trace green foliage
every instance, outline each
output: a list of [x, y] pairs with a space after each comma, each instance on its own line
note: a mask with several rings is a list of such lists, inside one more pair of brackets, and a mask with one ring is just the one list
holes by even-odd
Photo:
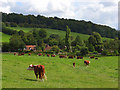
[[10, 44], [7, 42], [3, 42], [2, 45], [2, 52], [9, 52], [10, 50]]
[[10, 25], [12, 27], [17, 27], [17, 24], [15, 22], [11, 22]]
[[23, 49], [25, 46], [25, 44], [21, 38], [21, 37], [17, 35], [13, 35], [10, 39], [10, 47], [11, 51], [14, 51], [23, 50]]
[[82, 56], [84, 56], [88, 54], [88, 48], [86, 47], [82, 47], [80, 52]]
[[79, 35], [78, 34], [73, 42], [71, 42], [72, 47], [73, 46], [77, 46], [76, 45], [82, 46], [86, 46], [85, 45], [83, 41], [83, 39], [82, 41]]
[[58, 40], [60, 40], [60, 38], [59, 34], [52, 34], [48, 37], [50, 38]]
[[106, 54], [107, 56], [109, 52], [108, 51], [108, 50], [105, 50], [100, 53], [105, 56]]
[[55, 39], [50, 39], [52, 40], [49, 40], [48, 44], [51, 46], [58, 45], [59, 43], [60, 42]]
[[26, 45], [36, 45], [36, 41], [35, 38], [34, 38], [32, 33], [25, 33], [23, 37], [22, 38], [22, 39]]
[[95, 50], [94, 46], [91, 44], [88, 45], [88, 50], [92, 52]]
[[52, 45], [51, 51], [58, 53], [60, 50], [58, 46], [54, 45], [53, 47]]
[[95, 45], [95, 50], [99, 52], [99, 54], [102, 50], [103, 52], [103, 45]]
[[91, 22], [92, 21], [87, 22], [83, 20], [80, 21], [72, 19], [68, 19], [52, 17], [46, 17], [39, 15], [36, 16], [32, 15], [25, 15], [13, 13], [5, 14], [7, 13], [2, 13], [2, 16], [3, 22], [13, 22], [19, 24], [21, 26], [23, 26], [23, 25], [20, 24], [24, 24], [24, 26], [25, 27], [34, 27], [39, 28], [37, 27], [42, 28], [48, 28], [61, 30], [65, 31], [66, 29], [66, 25], [67, 25], [71, 28], [72, 32], [76, 32], [86, 34], [91, 34], [93, 32], [97, 32], [101, 34], [101, 36], [106, 37], [113, 38], [117, 36], [117, 31], [114, 29], [108, 26], [100, 25], [95, 24]]
[[96, 43], [96, 39], [92, 34], [88, 39], [89, 43], [93, 45], [93, 47]]
[[65, 44], [67, 48], [68, 53], [70, 50], [70, 45], [71, 47], [70, 40], [70, 35], [71, 31], [69, 27], [67, 25], [66, 28], [67, 26], [65, 39]]
[[114, 50], [114, 55], [118, 56], [119, 54], [118, 50]]

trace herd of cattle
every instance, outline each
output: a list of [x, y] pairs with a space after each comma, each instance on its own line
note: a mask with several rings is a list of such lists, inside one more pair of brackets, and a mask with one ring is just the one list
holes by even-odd
[[[74, 59], [74, 58], [79, 59], [83, 59], [83, 57], [82, 56], [78, 56], [68, 55], [70, 56], [64, 55], [59, 55], [59, 58], [63, 58]], [[90, 62], [91, 61], [85, 60], [84, 63], [87, 67], [88, 66]], [[56, 55], [52, 54], [53, 55], [47, 54], [46, 56], [48, 57], [52, 56], [50, 57], [56, 57]], [[98, 58], [94, 56], [90, 56], [89, 58], [92, 59], [96, 58], [94, 59], [98, 60]], [[46, 54], [38, 53], [38, 56], [45, 56], [45, 55]], [[18, 56], [24, 55], [26, 53], [18, 53]], [[32, 53], [28, 53], [29, 57]], [[75, 67], [75, 63], [73, 63], [73, 67]], [[14, 54], [15, 55], [17, 55], [16, 51]]]
[[[33, 64], [29, 65], [30, 66], [26, 69], [29, 70], [34, 70], [35, 76], [36, 74], [37, 81], [38, 79], [38, 74], [39, 76], [39, 80], [42, 80], [42, 82], [45, 78], [47, 81], [47, 78], [45, 74], [45, 69], [44, 65], [31, 65]], [[78, 56], [68, 55], [70, 56], [64, 55], [59, 55], [59, 58], [63, 58], [74, 59], [74, 58], [79, 59], [83, 59], [83, 57], [82, 56]], [[90, 61], [88, 60], [84, 60], [84, 63], [87, 67], [90, 63]], [[15, 51], [14, 55], [16, 55], [20, 56], [26, 54], [24, 53], [16, 53]], [[56, 57], [56, 55], [52, 54], [53, 55], [47, 54], [46, 56], [48, 57], [52, 56], [50, 57]], [[90, 56], [89, 58], [91, 59], [95, 59], [98, 60], [98, 58], [94, 56]], [[45, 55], [46, 54], [38, 53], [38, 56], [45, 56]], [[75, 62], [73, 62], [73, 67], [75, 67]], [[28, 53], [29, 57], [32, 53]]]

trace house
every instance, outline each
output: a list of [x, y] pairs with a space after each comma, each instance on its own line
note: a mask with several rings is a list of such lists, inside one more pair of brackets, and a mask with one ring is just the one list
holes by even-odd
[[26, 45], [25, 51], [26, 50], [36, 50], [36, 45]]

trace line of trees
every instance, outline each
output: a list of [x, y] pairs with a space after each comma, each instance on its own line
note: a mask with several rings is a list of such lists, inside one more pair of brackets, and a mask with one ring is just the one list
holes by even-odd
[[83, 20], [79, 21], [80, 20], [71, 19], [67, 19], [55, 17], [46, 17], [39, 15], [36, 16], [32, 15], [27, 15], [12, 13], [6, 14], [8, 13], [2, 13], [2, 20], [6, 25], [7, 26], [17, 27], [15, 26], [19, 25], [21, 27], [32, 27], [47, 28], [56, 29], [66, 31], [66, 25], [68, 25], [72, 32], [76, 32], [86, 34], [90, 34], [91, 36], [92, 32], [97, 32], [103, 37], [114, 38], [118, 35], [118, 31], [108, 26], [102, 25], [98, 25], [93, 23], [89, 21], [87, 22]]
[[89, 40], [81, 40], [80, 36], [78, 34], [75, 39], [71, 39], [71, 30], [67, 25], [66, 28], [66, 34], [64, 38], [62, 40], [58, 34], [51, 34], [48, 38], [47, 36], [47, 32], [43, 29], [39, 29], [39, 30], [34, 29], [27, 33], [26, 34], [23, 30], [17, 31], [16, 31], [15, 35], [14, 32], [11, 38], [9, 43], [5, 42], [2, 45], [2, 50], [3, 52], [14, 51], [23, 51], [23, 50], [25, 47], [25, 45], [36, 45], [38, 51], [40, 50], [44, 52], [45, 45], [47, 44], [51, 46], [53, 48], [49, 51], [46, 52], [56, 52], [54, 53], [63, 52], [67, 52], [69, 54], [81, 56], [87, 55], [89, 53], [96, 54], [101, 53], [103, 55], [119, 55], [120, 51], [120, 40], [117, 38], [109, 40], [102, 41], [101, 35], [97, 32], [93, 32], [88, 39]]

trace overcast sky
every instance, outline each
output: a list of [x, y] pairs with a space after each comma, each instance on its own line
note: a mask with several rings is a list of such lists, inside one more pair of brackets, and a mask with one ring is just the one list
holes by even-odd
[[48, 17], [52, 17], [56, 16], [60, 18], [67, 18], [79, 20], [92, 21], [94, 23], [110, 26], [110, 27], [118, 29], [118, 1], [120, 0], [0, 0], [0, 11], [8, 13], [12, 13], [12, 12], [16, 13], [29, 14], [39, 15], [37, 14], [43, 15]]

